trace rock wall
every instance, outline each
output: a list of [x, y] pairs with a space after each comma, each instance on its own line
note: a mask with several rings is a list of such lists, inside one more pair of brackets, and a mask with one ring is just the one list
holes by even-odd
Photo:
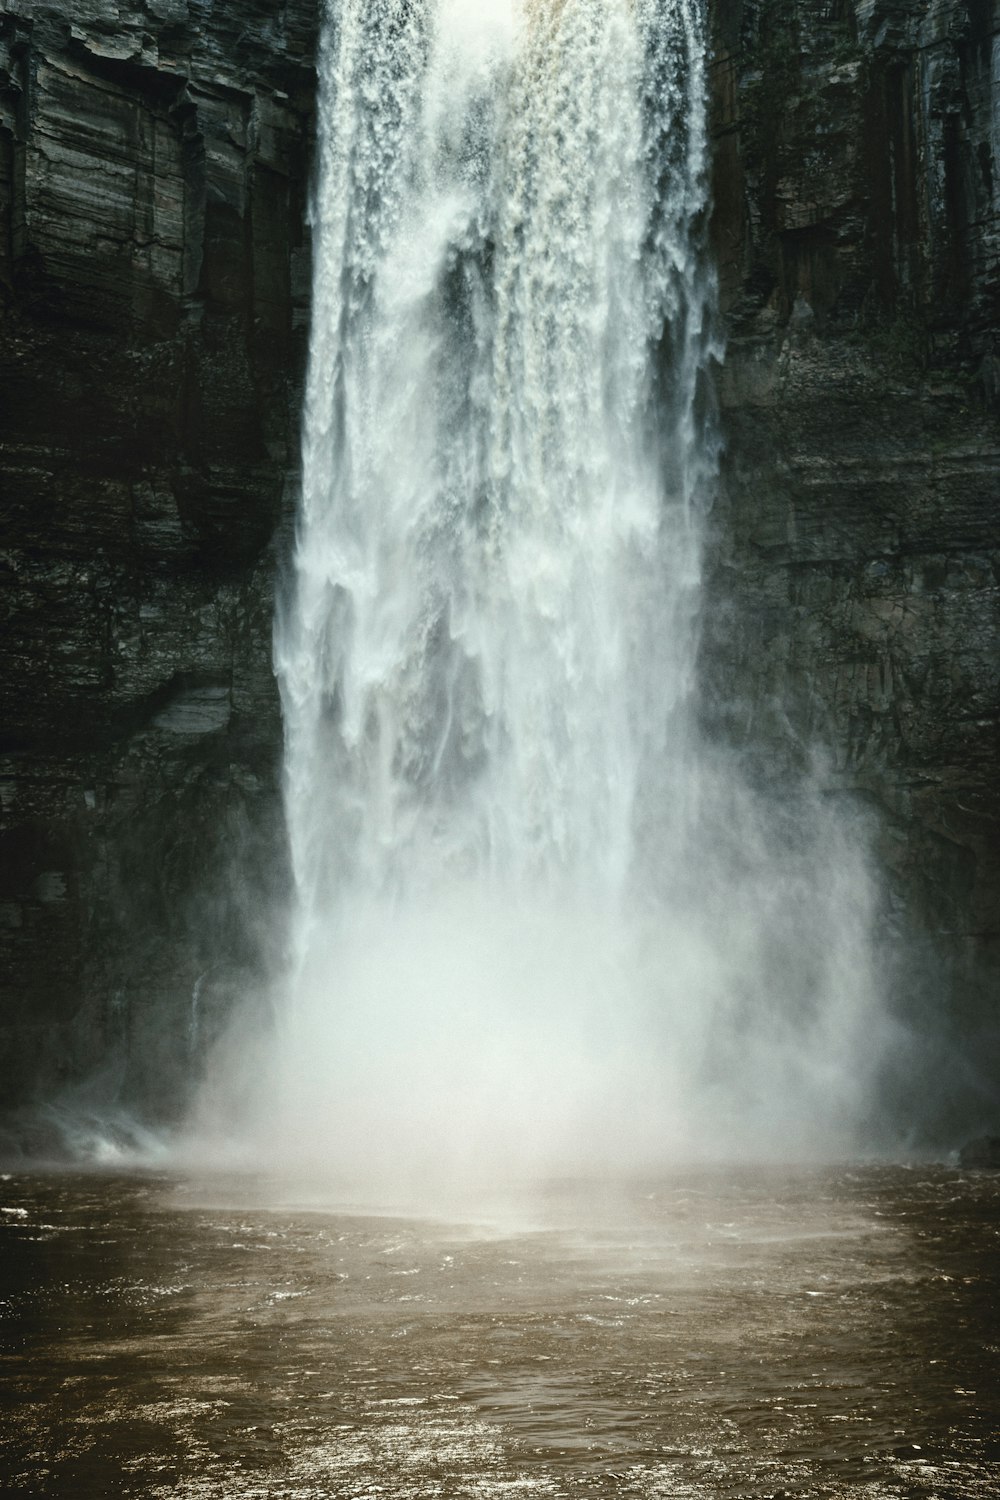
[[[86, 1090], [169, 1114], [230, 1005], [252, 995], [268, 965], [272, 912], [286, 880], [278, 789], [280, 726], [270, 656], [273, 584], [294, 500], [308, 286], [304, 212], [310, 156], [317, 0], [0, 0], [0, 480], [4, 513], [0, 871], [1, 1108]], [[888, 953], [918, 955], [919, 976], [898, 962], [896, 992], [931, 1059], [904, 1058], [921, 1085], [936, 1070], [995, 1122], [997, 912], [1000, 904], [997, 708], [998, 239], [1000, 42], [996, 8], [979, 0], [714, 0], [715, 243], [729, 349], [720, 384], [727, 447], [710, 557], [704, 655], [710, 728], [740, 745], [755, 775], [780, 783], [824, 745], [830, 791], [870, 808], [889, 893], [883, 918]]]
[[278, 783], [280, 728], [270, 657], [275, 537], [293, 505], [309, 276], [304, 224], [314, 89], [315, 0], [225, 4], [204, 0], [6, 0], [0, 19], [0, 422], [3, 509], [2, 754], [0, 857], [1, 1103], [12, 1106], [89, 1078], [106, 1098], [141, 1098], [154, 1112], [175, 1105], [195, 1058], [231, 1000], [259, 976], [271, 925], [259, 919], [284, 877]]
[[933, 1110], [940, 1122], [996, 1118], [1000, 1064], [997, 949], [1000, 918], [1000, 780], [997, 776], [1000, 565], [1000, 9], [982, 0], [715, 0], [715, 238], [728, 340], [721, 390], [727, 449], [712, 557], [705, 660], [714, 689], [712, 724], [745, 746], [760, 775], [782, 778], [817, 745], [827, 747], [826, 787], [871, 809], [888, 892], [882, 928], [900, 1012], [924, 1043], [925, 1058], [913, 1070], [922, 1090], [940, 1088]]

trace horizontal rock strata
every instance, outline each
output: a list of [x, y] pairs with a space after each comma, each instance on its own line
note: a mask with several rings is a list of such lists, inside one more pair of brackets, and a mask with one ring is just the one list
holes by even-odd
[[894, 956], [899, 1009], [926, 1036], [926, 1072], [937, 1077], [943, 1122], [957, 1093], [987, 1121], [997, 1107], [997, 959], [1000, 918], [1000, 782], [997, 758], [1000, 705], [1000, 160], [1000, 26], [997, 8], [974, 0], [830, 5], [813, 0], [719, 0], [715, 7], [715, 235], [728, 337], [721, 389], [727, 447], [710, 577], [706, 665], [714, 685], [713, 726], [745, 746], [761, 777], [782, 777], [821, 745], [827, 752], [826, 786], [870, 811], [889, 889], [883, 933]]
[[0, 434], [4, 516], [3, 569], [0, 956], [5, 981], [0, 1052], [7, 1105], [53, 1092], [103, 1069], [103, 1094], [169, 1107], [224, 1010], [262, 968], [262, 909], [283, 879], [278, 773], [281, 734], [270, 657], [275, 536], [294, 502], [309, 273], [304, 223], [313, 111], [316, 10], [311, 0], [254, 6], [197, 0], [76, 0], [72, 5], [9, 0], [0, 22]]

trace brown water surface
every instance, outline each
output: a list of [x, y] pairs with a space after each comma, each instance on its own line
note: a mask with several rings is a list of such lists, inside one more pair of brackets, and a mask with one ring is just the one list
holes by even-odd
[[1000, 1497], [1000, 1300], [1000, 1176], [924, 1166], [813, 1172], [701, 1172], [620, 1190], [562, 1183], [468, 1223], [307, 1206], [267, 1207], [268, 1185], [145, 1177], [10, 1175], [0, 1180], [0, 1488], [7, 1495], [72, 1496], [428, 1500], [432, 1497], [865, 1497]]

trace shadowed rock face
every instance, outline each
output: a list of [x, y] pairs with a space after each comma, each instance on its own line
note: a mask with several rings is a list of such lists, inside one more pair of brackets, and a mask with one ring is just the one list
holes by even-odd
[[996, 952], [1000, 889], [1000, 785], [997, 777], [1000, 545], [998, 390], [1000, 29], [996, 9], [976, 0], [828, 5], [817, 0], [717, 0], [715, 7], [715, 238], [729, 342], [721, 388], [727, 449], [710, 569], [705, 665], [713, 690], [712, 723], [745, 747], [761, 776], [779, 779], [817, 743], [828, 748], [830, 789], [870, 809], [888, 882], [884, 929], [900, 1007], [927, 1037], [920, 1087], [946, 1077], [933, 1110], [946, 1122], [962, 1075], [983, 1121], [997, 1108]]
[[[6, 1102], [15, 1106], [101, 1072], [101, 1089], [169, 1114], [230, 1006], [260, 986], [285, 876], [278, 781], [281, 734], [270, 652], [274, 576], [294, 502], [308, 285], [304, 208], [309, 168], [317, 1], [6, 0], [0, 23], [0, 475], [5, 513], [0, 957], [7, 985], [0, 1022]], [[720, 385], [728, 450], [711, 554], [704, 656], [710, 725], [742, 746], [761, 777], [781, 781], [816, 742], [829, 748], [831, 788], [872, 810], [889, 882], [885, 933], [917, 958], [921, 982], [899, 969], [901, 1003], [958, 1054], [988, 1046], [990, 977], [998, 910], [997, 672], [998, 246], [1000, 40], [994, 12], [983, 1], [714, 0], [715, 237], [730, 344]]]
[[44, 4], [13, 0], [0, 18], [0, 363], [4, 523], [3, 752], [0, 936], [5, 979], [0, 1054], [7, 1103], [104, 1068], [103, 1086], [168, 1108], [226, 1005], [259, 973], [265, 956], [261, 911], [284, 879], [277, 777], [281, 734], [270, 656], [275, 538], [295, 502], [300, 374], [309, 307], [304, 207], [310, 159], [315, 0], [223, 5], [184, 0]]

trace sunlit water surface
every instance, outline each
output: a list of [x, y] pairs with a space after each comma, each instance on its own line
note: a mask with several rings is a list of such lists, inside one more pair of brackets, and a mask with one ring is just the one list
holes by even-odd
[[95, 1496], [301, 1497], [566, 1496], [652, 1497], [903, 1496], [971, 1497], [1000, 1494], [997, 1268], [1000, 1226], [1000, 1177], [932, 1167], [799, 1172], [703, 1172], [622, 1188], [561, 1184], [453, 1221], [330, 1206], [299, 1191], [276, 1203], [273, 1183], [140, 1177], [8, 1175], [0, 1185], [3, 1395], [0, 1474], [4, 1494]]

